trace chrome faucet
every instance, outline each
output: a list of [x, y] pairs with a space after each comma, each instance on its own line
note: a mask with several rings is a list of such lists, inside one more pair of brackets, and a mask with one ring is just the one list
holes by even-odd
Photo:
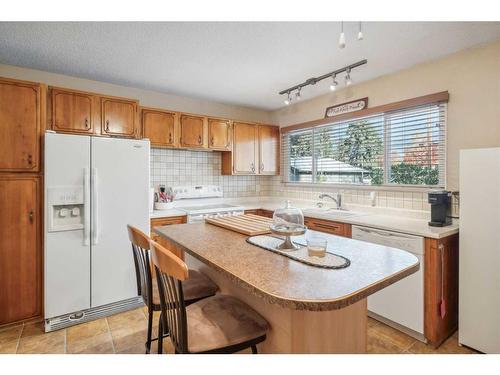
[[334, 197], [328, 194], [321, 194], [319, 195], [319, 199], [328, 198], [332, 199], [336, 204], [336, 208], [339, 209], [341, 209], [342, 203], [342, 196], [339, 192], [338, 194], [337, 192], [336, 197]]

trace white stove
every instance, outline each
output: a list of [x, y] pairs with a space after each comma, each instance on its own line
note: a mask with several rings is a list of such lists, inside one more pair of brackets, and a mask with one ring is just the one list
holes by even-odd
[[[218, 202], [223, 195], [222, 188], [218, 186], [206, 185], [200, 185], [196, 186], [178, 186], [170, 188], [170, 191], [174, 197], [174, 201], [185, 200], [189, 200], [189, 205], [188, 203], [184, 206], [180, 203], [174, 207], [177, 209], [186, 212], [187, 216], [187, 223], [194, 223], [203, 222], [206, 218], [215, 217], [220, 217], [240, 215], [244, 214], [244, 208], [240, 206], [227, 204]], [[196, 200], [203, 200], [203, 203], [197, 203]]]

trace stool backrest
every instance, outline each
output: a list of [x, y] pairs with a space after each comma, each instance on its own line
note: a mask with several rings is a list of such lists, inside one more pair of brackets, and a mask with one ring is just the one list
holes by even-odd
[[150, 238], [140, 230], [130, 225], [127, 225], [128, 233], [132, 246], [133, 255], [136, 273], [137, 286], [138, 290], [138, 294], [142, 296], [144, 303], [150, 308], [152, 305], [152, 279], [150, 257]]
[[177, 353], [188, 353], [186, 309], [184, 299], [182, 285], [182, 281], [188, 279], [189, 275], [189, 271], [187, 266], [182, 260], [159, 244], [151, 240], [150, 243], [153, 263], [155, 267], [157, 281], [160, 300], [162, 321], [163, 327], [168, 327], [171, 340]]

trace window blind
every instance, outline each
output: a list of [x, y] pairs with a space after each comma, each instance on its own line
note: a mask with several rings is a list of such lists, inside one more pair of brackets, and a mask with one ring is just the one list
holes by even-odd
[[286, 182], [323, 183], [365, 185], [392, 185], [445, 186], [446, 124], [446, 102], [424, 105], [335, 122], [329, 124], [283, 133], [282, 144], [282, 160], [284, 167], [284, 178]]

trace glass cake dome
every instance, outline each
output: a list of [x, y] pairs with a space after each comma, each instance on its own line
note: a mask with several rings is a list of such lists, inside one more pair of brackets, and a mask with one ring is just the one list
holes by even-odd
[[294, 244], [291, 240], [290, 236], [298, 236], [304, 234], [307, 229], [304, 225], [304, 217], [302, 211], [299, 209], [291, 206], [291, 203], [288, 199], [284, 208], [275, 209], [273, 216], [273, 222], [270, 227], [271, 231], [274, 233], [285, 237], [284, 241], [278, 248], [282, 250], [297, 250], [299, 247]]

